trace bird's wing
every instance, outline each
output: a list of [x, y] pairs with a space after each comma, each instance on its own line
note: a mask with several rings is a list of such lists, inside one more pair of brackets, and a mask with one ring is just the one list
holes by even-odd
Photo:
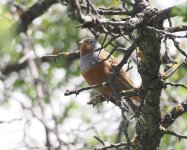
[[132, 81], [129, 77], [127, 73], [124, 69], [121, 69], [119, 73], [119, 75], [117, 79], [118, 81], [119, 79], [120, 83], [121, 83], [128, 89], [124, 89], [127, 90], [131, 89], [135, 87], [133, 82]]
[[[124, 69], [121, 69], [118, 76], [117, 75], [116, 81], [120, 83], [121, 85], [122, 87], [123, 85], [124, 90], [128, 90], [133, 88], [135, 87], [132, 81], [129, 77], [127, 73]], [[114, 71], [114, 67], [112, 65], [116, 66], [117, 65], [120, 63], [118, 61], [115, 57], [111, 56], [110, 58], [106, 60], [107, 61], [105, 62], [110, 64], [106, 66], [109, 66], [109, 70], [112, 71]], [[98, 56], [102, 59], [108, 58], [106, 57], [110, 54], [109, 53], [103, 50], [100, 52], [100, 56]]]

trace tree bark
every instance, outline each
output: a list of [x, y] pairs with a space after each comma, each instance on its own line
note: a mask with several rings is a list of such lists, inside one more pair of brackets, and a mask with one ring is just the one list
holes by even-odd
[[161, 39], [157, 33], [151, 31], [151, 32], [144, 30], [139, 35], [141, 40], [138, 44], [142, 51], [144, 57], [141, 61], [140, 67], [139, 70], [142, 80], [142, 86], [141, 86], [144, 97], [143, 104], [141, 108], [141, 112], [142, 120], [137, 121], [137, 130], [136, 132], [138, 136], [138, 147], [142, 150], [152, 150], [156, 149], [159, 145], [161, 138], [161, 134], [159, 129], [160, 125], [160, 120], [161, 116], [160, 109], [160, 99], [162, 87], [161, 80], [159, 73], [159, 68], [161, 63], [160, 56], [160, 51]]

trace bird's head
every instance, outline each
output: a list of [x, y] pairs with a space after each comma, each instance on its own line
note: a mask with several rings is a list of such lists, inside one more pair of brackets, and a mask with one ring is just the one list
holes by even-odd
[[86, 38], [84, 39], [79, 42], [80, 46], [80, 52], [81, 56], [83, 56], [91, 52], [93, 52], [98, 49], [102, 47], [101, 46], [97, 40], [92, 38]]

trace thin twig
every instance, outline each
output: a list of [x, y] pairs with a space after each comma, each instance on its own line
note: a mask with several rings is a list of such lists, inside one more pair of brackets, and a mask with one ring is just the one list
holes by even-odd
[[166, 28], [165, 31], [173, 33], [176, 32], [186, 31], [187, 29], [187, 25], [181, 25], [179, 26]]
[[177, 68], [174, 69], [170, 74], [165, 77], [163, 77], [163, 80], [166, 80], [167, 79], [175, 73], [185, 62], [183, 61], [184, 62], [180, 62], [182, 63], [178, 65]]
[[175, 136], [179, 138], [179, 140], [182, 139], [187, 139], [187, 136], [177, 133], [174, 131], [163, 128], [165, 127], [160, 127], [162, 134], [166, 134]]
[[126, 64], [128, 59], [134, 50], [135, 50], [136, 46], [136, 42], [134, 42], [127, 50], [123, 58], [120, 63], [119, 63], [115, 69], [115, 72], [116, 74], [120, 71], [124, 64]]
[[124, 120], [121, 120], [120, 124], [118, 128], [118, 132], [115, 140], [116, 143], [121, 141], [123, 130], [125, 122]]
[[128, 49], [125, 54], [123, 58], [119, 64], [115, 67], [114, 71], [109, 77], [109, 81], [108, 81], [114, 92], [115, 98], [117, 99], [119, 106], [121, 102], [120, 101], [120, 97], [118, 93], [119, 93], [117, 89], [116, 90], [116, 86], [114, 82], [117, 75], [119, 71], [120, 71], [124, 64], [126, 64], [128, 59], [134, 50], [136, 46], [135, 41]]
[[168, 85], [178, 87], [182, 87], [186, 89], [187, 89], [187, 86], [185, 84], [175, 83], [169, 82], [165, 82], [164, 85], [167, 86]]
[[117, 150], [123, 148], [125, 148], [128, 144], [124, 142], [122, 142], [120, 143], [112, 144], [108, 146], [106, 146], [99, 148], [95, 148], [92, 150], [101, 150], [114, 149], [115, 148]]
[[12, 123], [16, 121], [21, 121], [23, 119], [19, 118], [15, 118], [17, 119], [8, 120], [10, 121], [5, 121], [1, 120], [0, 123], [1, 124], [6, 124], [4, 123], [8, 124]]
[[187, 35], [181, 35], [183, 36], [179, 35], [176, 35], [172, 33], [170, 33], [164, 30], [157, 29], [153, 27], [147, 26], [145, 26], [146, 29], [158, 32], [159, 33], [172, 37], [181, 38], [186, 38], [187, 36]]
[[114, 8], [110, 9], [104, 8], [98, 8], [100, 9], [96, 11], [101, 15], [125, 15], [132, 16], [132, 11], [125, 10], [125, 12], [123, 9], [119, 8]]
[[104, 147], [105, 145], [104, 141], [99, 138], [100, 137], [94, 136], [94, 138], [100, 142]]
[[127, 67], [126, 72], [131, 71], [129, 70], [133, 69], [133, 66], [130, 66], [131, 60], [129, 60], [128, 63]]
[[[187, 53], [180, 48], [179, 46], [179, 42], [176, 41], [174, 37], [170, 37], [170, 38], [173, 42], [175, 46], [179, 51], [182, 55], [184, 55], [187, 60]], [[186, 37], [187, 37], [187, 36], [186, 35]]]
[[91, 14], [90, 3], [90, 1], [88, 0], [86, 0], [87, 4], [87, 8], [86, 6], [87, 10], [87, 14]]
[[106, 41], [108, 34], [105, 34], [103, 41], [101, 45], [101, 47], [103, 47]]
[[101, 49], [96, 50], [97, 51], [104, 48], [105, 48], [109, 45], [116, 39], [120, 37], [120, 35], [116, 35], [118, 36], [113, 36], [107, 43], [100, 48]]
[[162, 62], [165, 64], [164, 71], [165, 72], [172, 68], [173, 65], [176, 64], [176, 60], [175, 62], [169, 55], [169, 48], [167, 44], [167, 40], [168, 38], [166, 35], [163, 41], [165, 46], [165, 52], [163, 56], [161, 58]]
[[128, 120], [126, 112], [121, 112], [123, 113], [122, 116], [124, 120], [124, 125], [123, 132], [125, 136], [127, 142], [127, 146], [126, 149], [129, 150], [130, 150], [130, 146], [131, 144], [128, 132], [129, 122], [129, 120]]
[[98, 16], [100, 16], [96, 9], [95, 8], [91, 1], [89, 1], [90, 5], [93, 10], [94, 13]]
[[109, 59], [116, 50], [115, 48], [113, 49], [112, 50], [106, 58], [99, 61], [96, 63], [100, 63], [105, 61]]
[[67, 90], [64, 94], [66, 96], [72, 95], [73, 94], [78, 95], [80, 92], [93, 89], [96, 88], [106, 86], [108, 86], [108, 83], [106, 82], [101, 83], [103, 84], [98, 84], [86, 87], [83, 87], [83, 88], [72, 91]]

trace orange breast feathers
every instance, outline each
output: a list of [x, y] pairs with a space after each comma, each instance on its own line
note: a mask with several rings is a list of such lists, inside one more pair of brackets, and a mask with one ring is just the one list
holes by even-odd
[[[105, 61], [100, 61], [106, 58], [110, 54], [103, 50], [99, 53], [100, 52], [91, 52], [82, 57], [81, 58], [80, 63], [82, 74], [82, 75], [86, 81], [89, 85], [93, 85], [100, 84], [104, 82], [108, 81], [110, 73], [113, 71], [113, 65], [117, 65], [118, 64], [117, 60], [113, 57], [111, 57]], [[134, 88], [134, 86], [132, 82], [125, 71], [125, 70], [122, 69], [119, 74], [116, 78], [115, 82], [116, 82], [117, 87], [120, 91], [123, 90], [128, 90]], [[111, 87], [102, 87], [104, 88], [100, 88], [96, 89], [104, 95], [109, 95], [113, 94], [113, 89], [112, 91]]]
[[[91, 85], [101, 84], [108, 81], [110, 73], [112, 72], [114, 67], [112, 66], [116, 66], [119, 62], [112, 56], [108, 59], [104, 61], [101, 60], [106, 59], [109, 54], [105, 51], [103, 50], [95, 52], [88, 44], [82, 44], [80, 48], [80, 66], [82, 74], [82, 75], [88, 84]], [[121, 69], [115, 80], [116, 87], [119, 91], [128, 90], [134, 88], [134, 84], [133, 83], [128, 76], [125, 70], [123, 69]], [[113, 94], [115, 94], [114, 93], [111, 87], [109, 86], [105, 87], [102, 87], [96, 88], [96, 90], [105, 96], [109, 96]], [[134, 100], [139, 101], [140, 101], [140, 97], [133, 97]]]

